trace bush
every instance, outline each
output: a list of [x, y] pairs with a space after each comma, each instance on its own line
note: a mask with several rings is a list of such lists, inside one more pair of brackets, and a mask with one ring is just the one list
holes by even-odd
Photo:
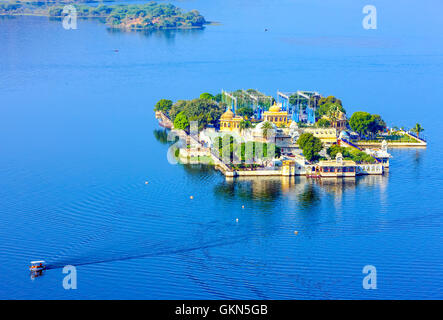
[[336, 157], [337, 153], [341, 153], [343, 156], [343, 158], [348, 160], [352, 160], [359, 163], [361, 162], [374, 163], [375, 159], [371, 156], [357, 149], [353, 148], [341, 147], [337, 145], [332, 145], [334, 146], [329, 147], [327, 151], [327, 154], [333, 159], [337, 158]]

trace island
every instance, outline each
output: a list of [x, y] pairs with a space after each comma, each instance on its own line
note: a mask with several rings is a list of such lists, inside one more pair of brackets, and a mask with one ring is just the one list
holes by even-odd
[[101, 4], [94, 6], [83, 4], [79, 1], [66, 1], [54, 2], [48, 5], [44, 2], [40, 1], [14, 1], [16, 2], [0, 3], [0, 15], [26, 15], [47, 16], [51, 18], [62, 18], [66, 15], [63, 11], [65, 5], [70, 4], [74, 6], [78, 18], [100, 18], [108, 27], [129, 30], [152, 30], [202, 28], [205, 24], [209, 24], [201, 14], [197, 10], [193, 10], [186, 12], [179, 8], [171, 4], [160, 4], [152, 1], [144, 4], [133, 4], [107, 5]]
[[344, 178], [362, 175], [382, 175], [389, 172], [391, 154], [387, 153], [390, 147], [426, 147], [427, 143], [420, 133], [425, 130], [418, 122], [411, 130], [395, 127], [388, 127], [380, 115], [359, 111], [353, 113], [349, 119], [341, 100], [333, 96], [325, 97], [315, 91], [277, 92], [276, 98], [253, 89], [245, 90], [241, 89], [230, 92], [224, 91], [218, 94], [203, 93], [197, 99], [173, 101], [166, 99], [159, 100], [154, 107], [155, 114], [161, 126], [171, 131], [167, 134], [171, 146], [169, 150], [177, 163], [193, 163], [213, 165], [227, 177], [246, 176], [289, 176], [302, 175], [312, 178]]

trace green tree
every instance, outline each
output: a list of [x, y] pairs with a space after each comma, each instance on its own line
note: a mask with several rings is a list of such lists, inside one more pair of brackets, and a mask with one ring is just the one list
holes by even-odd
[[199, 98], [202, 99], [210, 100], [214, 100], [214, 96], [212, 94], [205, 92], [207, 93], [202, 93]]
[[174, 128], [176, 129], [187, 130], [189, 127], [189, 121], [184, 112], [180, 112], [175, 118], [174, 123]]
[[421, 131], [422, 133], [424, 130], [424, 128], [418, 123], [416, 123], [414, 127], [410, 130], [416, 133], [417, 135], [418, 138]]
[[300, 149], [304, 149], [303, 148], [306, 143], [313, 135], [310, 133], [304, 133], [298, 138], [297, 143], [299, 145]]
[[171, 108], [169, 112], [170, 118], [174, 121], [176, 116], [182, 111], [187, 117], [189, 121], [198, 121], [199, 130], [204, 129], [208, 124], [215, 125], [224, 111], [224, 106], [212, 100], [202, 99], [195, 99], [191, 100], [180, 100], [175, 103]]
[[381, 131], [385, 130], [386, 126], [386, 124], [384, 120], [382, 119], [380, 115], [374, 114], [371, 117], [371, 122], [369, 125], [369, 130], [372, 134], [376, 134], [380, 131]]
[[353, 131], [357, 132], [362, 135], [366, 135], [370, 130], [373, 120], [372, 115], [366, 112], [359, 111], [355, 112], [354, 112], [349, 121], [349, 124]]
[[304, 133], [298, 138], [297, 142], [300, 147], [303, 151], [303, 154], [305, 158], [309, 161], [311, 161], [317, 159], [318, 157], [319, 152], [322, 150], [323, 146], [321, 141], [319, 138], [315, 137], [310, 133]]
[[166, 99], [160, 99], [156, 104], [154, 108], [155, 111], [161, 111], [167, 113], [168, 113], [171, 108], [173, 104], [174, 103], [170, 100]]

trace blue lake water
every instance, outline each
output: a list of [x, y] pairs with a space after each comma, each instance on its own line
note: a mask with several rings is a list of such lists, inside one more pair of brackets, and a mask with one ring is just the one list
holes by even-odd
[[[378, 12], [378, 30], [366, 30], [361, 27], [363, 1], [280, 1], [248, 0], [174, 2], [185, 9], [197, 8], [209, 20], [222, 23], [199, 30], [140, 33], [111, 32], [99, 21], [79, 20], [77, 30], [64, 30], [60, 22], [41, 17], [0, 18], [0, 299], [145, 299], [359, 299], [443, 298], [442, 191], [443, 176], [440, 164], [443, 140], [441, 135], [443, 71], [442, 3], [438, 1], [389, 3], [385, 1], [372, 1]], [[256, 88], [274, 96], [277, 90], [314, 90], [341, 98], [348, 114], [361, 110], [381, 114], [388, 124], [409, 127], [420, 121], [430, 144], [427, 149], [392, 149], [391, 173], [380, 177], [365, 177], [344, 181], [312, 181], [302, 177], [228, 180], [210, 167], [172, 165], [166, 160], [167, 144], [151, 108], [160, 98], [191, 99], [203, 92], [219, 93], [221, 89]], [[61, 284], [65, 275], [59, 267], [48, 271], [43, 277], [31, 280], [27, 271], [29, 260], [44, 259], [54, 266], [77, 265], [78, 290], [65, 290]], [[366, 264], [377, 267], [377, 290], [364, 290], [362, 269]]]

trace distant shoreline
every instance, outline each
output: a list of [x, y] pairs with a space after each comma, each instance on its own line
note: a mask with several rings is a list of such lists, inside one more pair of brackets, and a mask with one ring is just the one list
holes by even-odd
[[[217, 21], [207, 21], [201, 26], [191, 26], [169, 27], [165, 27], [161, 29], [139, 28], [126, 28], [122, 27], [108, 26], [109, 28], [116, 29], [139, 30], [173, 30], [196, 29], [201, 29], [207, 26], [217, 26], [222, 24]], [[66, 16], [52, 16], [48, 14], [32, 13], [0, 13], [0, 16], [29, 16], [44, 17], [58, 19], [62, 19]], [[81, 16], [77, 19], [106, 19], [108, 16]]]

